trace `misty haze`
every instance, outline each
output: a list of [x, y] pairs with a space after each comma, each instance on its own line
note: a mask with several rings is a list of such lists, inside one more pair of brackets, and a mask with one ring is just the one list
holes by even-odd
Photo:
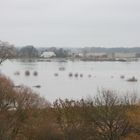
[[0, 140], [139, 140], [140, 138], [140, 61], [140, 0], [119, 0], [115, 1], [111, 0], [11, 0], [0, 0], [0, 92]]

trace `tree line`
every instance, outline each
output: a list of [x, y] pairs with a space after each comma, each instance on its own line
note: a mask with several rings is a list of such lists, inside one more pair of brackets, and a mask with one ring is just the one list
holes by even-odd
[[7, 42], [4, 42], [0, 41], [0, 64], [7, 59], [16, 58], [39, 58], [44, 51], [53, 51], [55, 53], [57, 58], [65, 58], [69, 56], [69, 53], [67, 52], [71, 51], [66, 49], [60, 48], [51, 47], [49, 48], [36, 48], [32, 45], [29, 45], [25, 46], [18, 48], [20, 47], [15, 47], [15, 46]]

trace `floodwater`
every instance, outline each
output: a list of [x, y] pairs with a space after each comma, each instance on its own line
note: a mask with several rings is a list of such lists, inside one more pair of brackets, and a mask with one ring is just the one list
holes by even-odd
[[[26, 61], [18, 60], [13, 60], [11, 61], [7, 61], [3, 63], [0, 67], [0, 72], [4, 74], [12, 79], [16, 86], [21, 85], [25, 85], [31, 88], [50, 101], [53, 101], [58, 98], [78, 99], [96, 95], [98, 90], [107, 89], [114, 90], [118, 92], [118, 94], [124, 94], [128, 93], [131, 94], [135, 92], [138, 93], [140, 92], [140, 62], [87, 62], [77, 61], [71, 62], [73, 61], [61, 62], [57, 61], [51, 62]], [[134, 76], [139, 80], [136, 82], [128, 82], [127, 79], [132, 77]], [[28, 70], [30, 72], [30, 76], [26, 76], [24, 72]], [[35, 76], [34, 75], [35, 70], [39, 74]], [[69, 76], [69, 72], [73, 74], [73, 76]], [[119, 77], [124, 75], [124, 79]], [[78, 75], [77, 77], [75, 76], [76, 72]], [[81, 73], [83, 77], [79, 77]], [[39, 86], [38, 87], [33, 86]]]

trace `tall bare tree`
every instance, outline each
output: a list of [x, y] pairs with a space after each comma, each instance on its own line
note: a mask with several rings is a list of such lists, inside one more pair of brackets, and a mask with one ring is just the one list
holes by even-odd
[[8, 43], [9, 42], [4, 42], [0, 41], [0, 64], [1, 64], [6, 60], [14, 57], [16, 53], [14, 46]]

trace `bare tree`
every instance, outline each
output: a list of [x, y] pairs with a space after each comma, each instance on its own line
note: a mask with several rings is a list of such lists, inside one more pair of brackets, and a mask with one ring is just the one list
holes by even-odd
[[126, 115], [129, 109], [129, 107], [126, 102], [122, 99], [118, 97], [114, 91], [106, 90], [99, 93], [99, 94], [95, 99], [94, 101], [95, 105], [96, 109], [95, 107], [94, 114], [92, 120], [94, 123], [98, 131], [98, 135], [100, 139], [107, 140], [117, 140], [124, 136], [125, 136], [130, 133], [131, 129], [131, 126], [128, 119]]
[[59, 125], [62, 132], [64, 136], [64, 140], [84, 140], [86, 139], [86, 135], [84, 129], [84, 121], [82, 117], [82, 112], [81, 103], [77, 101], [71, 100], [67, 100], [69, 99], [63, 100], [59, 99], [54, 102], [55, 115], [57, 120], [58, 125]]
[[14, 57], [16, 53], [14, 46], [8, 43], [9, 42], [4, 42], [0, 41], [0, 64], [1, 64], [6, 60]]
[[4, 76], [0, 75], [0, 140], [15, 140], [17, 137], [22, 136], [23, 138], [23, 130], [25, 131], [24, 127], [25, 128], [29, 127], [29, 120], [31, 120], [35, 117], [33, 116], [42, 109], [46, 108], [50, 105], [49, 104], [46, 100], [35, 93], [30, 89], [26, 87], [20, 87], [19, 89], [15, 88], [14, 89], [14, 84], [9, 79]]

